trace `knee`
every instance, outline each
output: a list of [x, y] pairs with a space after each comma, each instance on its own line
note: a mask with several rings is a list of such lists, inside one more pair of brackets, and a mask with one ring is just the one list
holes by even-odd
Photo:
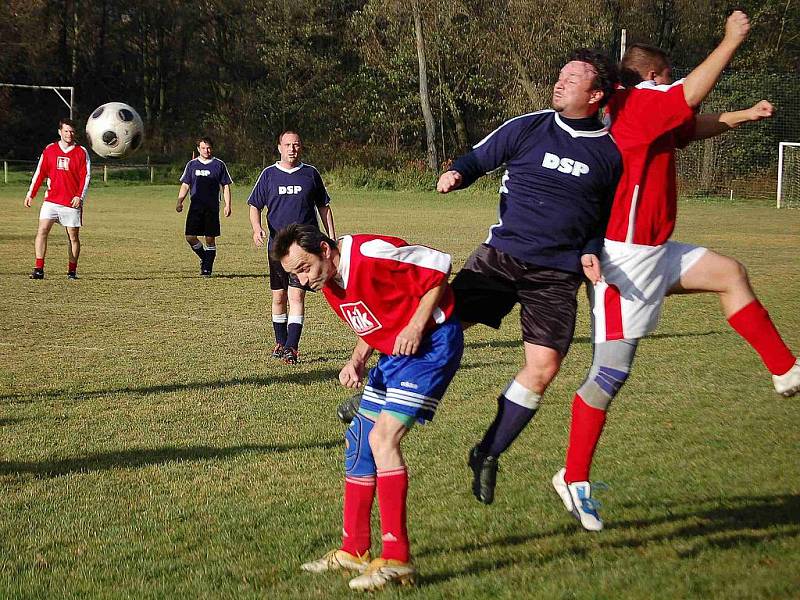
[[527, 362], [520, 373], [517, 377], [524, 386], [534, 391], [541, 393], [546, 386], [554, 379], [559, 370], [561, 361], [559, 356], [554, 355], [534, 362]]
[[724, 279], [730, 288], [731, 287], [748, 283], [749, 279], [746, 267], [739, 261], [733, 258], [725, 257], [724, 275]]
[[380, 460], [380, 458], [390, 454], [395, 448], [394, 438], [379, 428], [374, 428], [369, 434], [369, 445], [372, 451], [372, 454]]
[[599, 366], [591, 370], [589, 375], [577, 392], [586, 404], [596, 409], [607, 410], [613, 399], [620, 391], [630, 374], [629, 368], [621, 367]]

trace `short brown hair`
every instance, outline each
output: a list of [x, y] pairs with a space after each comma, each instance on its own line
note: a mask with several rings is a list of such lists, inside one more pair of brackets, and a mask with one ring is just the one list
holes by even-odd
[[278, 231], [274, 239], [270, 253], [271, 258], [275, 261], [279, 262], [288, 255], [290, 247], [295, 243], [308, 253], [321, 256], [323, 252], [321, 244], [323, 241], [333, 248], [337, 248], [337, 243], [314, 226], [295, 223], [288, 226]]
[[620, 75], [623, 86], [630, 87], [637, 85], [642, 82], [649, 71], [653, 71], [660, 73], [670, 66], [669, 58], [665, 51], [657, 47], [646, 44], [640, 44], [636, 43], [628, 47], [620, 63]]
[[592, 87], [603, 92], [603, 97], [599, 104], [602, 108], [614, 93], [618, 80], [618, 71], [615, 64], [606, 53], [597, 50], [585, 48], [578, 48], [571, 55], [568, 62], [577, 61], [590, 64], [595, 70], [596, 74], [592, 83]]
[[74, 121], [72, 119], [68, 118], [62, 118], [59, 122], [58, 128], [59, 130], [65, 125], [72, 127], [74, 129], [76, 129], [76, 125]]
[[200, 143], [205, 143], [209, 146], [213, 147], [214, 146], [213, 142], [211, 138], [207, 136], [201, 136], [203, 137], [198, 137], [196, 141], [196, 144], [199, 148]]
[[[301, 138], [301, 137], [299, 133], [294, 130], [290, 129], [288, 129], [283, 131], [278, 135], [277, 140], [278, 145], [280, 145], [283, 136], [289, 134], [293, 134], [298, 136], [298, 138]], [[302, 143], [302, 139], [301, 139], [301, 143]]]

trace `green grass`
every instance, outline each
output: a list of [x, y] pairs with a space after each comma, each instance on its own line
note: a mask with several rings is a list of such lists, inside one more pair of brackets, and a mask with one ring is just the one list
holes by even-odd
[[[252, 248], [244, 201], [249, 189], [235, 189], [234, 216], [223, 222], [216, 277], [205, 281], [182, 237], [183, 216], [173, 212], [177, 186], [95, 186], [87, 204], [79, 282], [67, 282], [65, 236], [57, 227], [52, 233], [45, 281], [30, 281], [37, 210], [23, 209], [24, 184], [0, 187], [5, 222], [0, 248], [0, 597], [241, 598], [349, 598], [345, 578], [299, 574], [298, 564], [338, 544], [341, 521], [341, 426], [334, 417], [335, 404], [349, 394], [335, 380], [355, 341], [317, 295], [309, 295], [301, 364], [291, 368], [271, 361], [270, 306], [264, 253]], [[550, 489], [549, 479], [563, 461], [571, 398], [590, 361], [587, 307], [582, 295], [576, 342], [539, 415], [502, 460], [497, 499], [491, 508], [478, 504], [470, 494], [465, 454], [492, 418], [497, 391], [515, 374], [521, 359], [517, 315], [510, 316], [500, 333], [480, 327], [469, 331], [463, 365], [432, 424], [413, 431], [404, 446], [411, 473], [410, 530], [421, 582], [415, 589], [386, 591], [381, 597], [455, 598], [796, 598], [800, 584], [800, 442], [798, 401], [777, 397], [757, 356], [727, 327], [712, 296], [670, 298], [658, 334], [643, 342], [632, 377], [613, 408], [592, 475], [612, 486], [600, 495], [608, 528], [597, 536], [581, 532]], [[799, 213], [740, 203], [731, 207], [695, 202], [683, 204], [676, 238], [706, 245], [743, 259], [761, 296], [791, 346], [800, 351]], [[496, 196], [489, 192], [465, 192], [444, 197], [428, 193], [338, 192], [333, 196], [338, 231], [391, 233], [450, 251], [459, 267], [495, 218]]]

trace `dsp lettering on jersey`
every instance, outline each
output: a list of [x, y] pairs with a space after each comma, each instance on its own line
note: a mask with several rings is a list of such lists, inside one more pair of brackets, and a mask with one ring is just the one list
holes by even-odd
[[278, 186], [278, 191], [279, 195], [294, 194], [298, 194], [303, 190], [302, 186], [296, 185], [290, 185], [288, 186]]
[[69, 157], [65, 157], [61, 156], [62, 157], [57, 157], [57, 162], [56, 166], [58, 170], [62, 170], [69, 171]]
[[549, 169], [554, 169], [564, 173], [568, 173], [574, 176], [578, 177], [583, 174], [588, 174], [590, 171], [588, 165], [579, 161], [569, 158], [561, 158], [553, 153], [546, 152], [542, 162], [542, 166]]
[[382, 326], [370, 310], [363, 301], [354, 303], [350, 303], [339, 305], [345, 320], [358, 335], [362, 336], [381, 328]]
[[212, 171], [203, 169], [198, 169], [196, 170], [195, 171], [195, 175], [198, 176], [210, 176]]

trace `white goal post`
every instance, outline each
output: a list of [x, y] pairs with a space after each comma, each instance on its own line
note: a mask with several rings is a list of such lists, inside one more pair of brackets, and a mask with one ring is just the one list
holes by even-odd
[[779, 151], [777, 173], [777, 192], [776, 207], [780, 208], [788, 203], [784, 199], [784, 193], [788, 187], [784, 174], [784, 166], [785, 162], [789, 163], [789, 167], [794, 166], [796, 170], [800, 170], [800, 160], [796, 159], [785, 161], [785, 151], [790, 148], [797, 148], [796, 152], [800, 153], [800, 142], [779, 142]]
[[[39, 89], [52, 90], [70, 110], [70, 119], [73, 119], [74, 107], [74, 87], [70, 86], [56, 86], [34, 85], [4, 83], [0, 83], [0, 87], [20, 88], [29, 89]], [[69, 92], [69, 103], [60, 92], [60, 90]]]

